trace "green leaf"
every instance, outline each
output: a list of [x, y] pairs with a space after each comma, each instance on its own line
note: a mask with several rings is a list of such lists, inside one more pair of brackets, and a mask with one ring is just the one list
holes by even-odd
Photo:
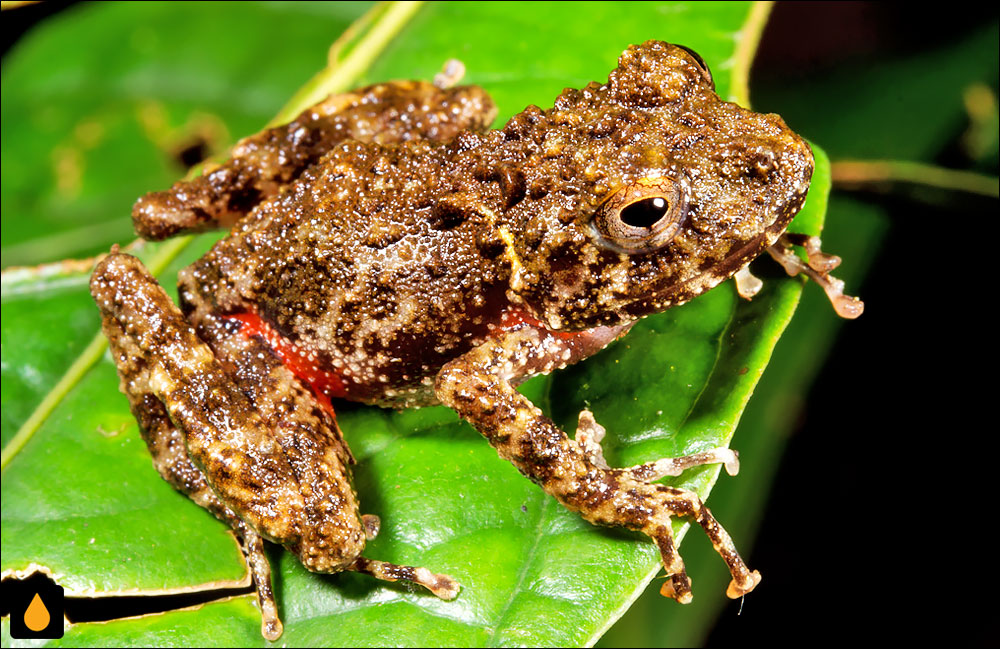
[[[6, 64], [3, 82], [3, 156], [20, 164], [3, 166], [3, 264], [38, 263], [105, 250], [113, 241], [127, 242], [129, 206], [140, 193], [167, 186], [184, 172], [171, 162], [170, 150], [203, 128], [217, 148], [261, 127], [325, 60], [327, 46], [367, 7], [303, 3], [196, 6], [152, 4], [80, 6], [48, 22], [21, 43]], [[658, 554], [646, 537], [589, 526], [526, 480], [451, 412], [440, 407], [399, 413], [349, 404], [338, 407], [338, 418], [357, 458], [356, 481], [364, 512], [380, 515], [383, 529], [365, 555], [450, 573], [464, 585], [458, 600], [446, 603], [403, 584], [385, 584], [354, 574], [316, 575], [278, 547], [271, 553], [286, 642], [292, 645], [590, 644], [619, 617], [658, 570]], [[73, 596], [210, 590], [245, 580], [246, 568], [228, 529], [161, 480], [151, 466], [108, 356], [51, 396], [52, 411], [38, 405], [85, 349], [99, 320], [86, 290], [86, 272], [62, 267], [51, 277], [34, 270], [3, 276], [3, 441], [12, 454], [3, 472], [3, 574], [44, 565]], [[525, 385], [526, 393], [571, 432], [579, 409], [589, 405], [610, 431], [604, 445], [611, 464], [630, 464], [726, 444], [802, 291], [801, 282], [773, 274], [753, 302], [739, 300], [730, 282], [687, 305], [642, 321], [628, 337], [581, 365]], [[684, 43], [711, 64], [720, 93], [746, 100], [745, 75], [763, 14], [751, 4], [426, 4], [403, 23], [354, 84], [394, 78], [430, 78], [448, 57], [464, 60], [468, 82], [485, 86], [498, 102], [502, 121], [531, 102], [546, 107], [562, 88], [605, 78], [626, 45], [652, 38]], [[63, 640], [66, 644], [264, 644], [244, 598], [137, 620], [73, 625]], [[796, 227], [817, 232], [825, 212], [829, 170], [820, 150], [811, 194]], [[197, 237], [160, 276], [165, 287], [219, 235]], [[707, 496], [719, 468], [702, 466], [674, 482]], [[43, 421], [22, 449], [8, 443], [32, 412]], [[174, 249], [169, 244], [142, 248], [146, 260], [168, 261]], [[724, 598], [723, 592], [696, 587], [696, 598]], [[374, 34], [387, 18], [384, 10], [361, 34]], [[347, 57], [372, 45], [361, 36]]]

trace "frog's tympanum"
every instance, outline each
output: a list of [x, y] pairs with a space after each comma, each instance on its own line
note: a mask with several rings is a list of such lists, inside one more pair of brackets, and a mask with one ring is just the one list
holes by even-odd
[[[740, 597], [760, 582], [696, 494], [655, 482], [695, 465], [721, 462], [735, 472], [736, 456], [726, 448], [625, 468], [609, 468], [599, 446], [604, 430], [586, 410], [572, 439], [514, 388], [525, 379], [584, 359], [624, 334], [639, 318], [688, 301], [737, 273], [766, 249], [783, 259], [791, 272], [809, 272], [849, 306], [825, 271], [833, 264], [809, 241], [788, 241], [781, 236], [805, 199], [813, 168], [812, 150], [776, 115], [757, 114], [718, 98], [707, 66], [688, 49], [653, 41], [625, 50], [606, 83], [565, 90], [548, 111], [531, 105], [498, 130], [488, 130], [496, 111], [483, 89], [417, 82], [384, 83], [326, 99], [289, 123], [242, 140], [224, 165], [137, 201], [133, 215], [137, 231], [149, 240], [222, 227], [232, 232], [180, 275], [178, 309], [136, 258], [113, 251], [94, 271], [91, 286], [133, 412], [163, 478], [237, 530], [255, 580], [267, 639], [282, 633], [261, 539], [281, 543], [314, 572], [361, 571], [380, 579], [414, 581], [445, 600], [456, 596], [460, 586], [449, 576], [363, 557], [365, 541], [379, 531], [377, 516], [361, 516], [348, 469], [353, 459], [335, 420], [331, 398], [395, 408], [445, 404], [474, 426], [504, 457], [548, 493], [592, 523], [641, 531], [656, 541], [668, 579], [662, 591], [682, 602], [691, 600], [690, 582], [672, 539], [671, 518], [688, 517], [702, 526], [733, 575], [727, 595]], [[812, 269], [787, 250], [791, 243], [806, 243]]]

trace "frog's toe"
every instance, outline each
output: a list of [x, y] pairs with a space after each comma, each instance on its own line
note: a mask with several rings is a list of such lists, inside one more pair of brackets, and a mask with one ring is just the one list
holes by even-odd
[[630, 467], [622, 470], [631, 474], [634, 479], [644, 482], [651, 482], [667, 476], [679, 476], [685, 470], [689, 468], [709, 464], [723, 464], [728, 474], [734, 476], [739, 472], [739, 460], [737, 452], [726, 447], [720, 447], [689, 455], [675, 458], [666, 458], [643, 464]]
[[270, 564], [264, 550], [263, 541], [260, 535], [248, 525], [240, 523], [237, 528], [242, 537], [244, 554], [252, 575], [256, 591], [258, 603], [261, 613], [261, 633], [264, 638], [272, 642], [277, 641], [283, 633], [283, 626], [278, 613], [278, 609], [272, 585]]
[[669, 576], [661, 587], [660, 592], [662, 596], [671, 598], [682, 604], [689, 604], [693, 599], [691, 588], [691, 579], [684, 573]]
[[425, 568], [417, 568], [415, 572], [417, 578], [412, 581], [425, 587], [442, 600], [452, 600], [457, 596], [461, 588], [459, 583], [448, 575], [432, 573]]
[[759, 278], [753, 275], [747, 265], [738, 271], [734, 276], [738, 293], [740, 297], [748, 300], [751, 299], [761, 290], [763, 283]]
[[441, 89], [445, 89], [453, 87], [465, 76], [466, 70], [464, 63], [457, 59], [448, 59], [444, 64], [441, 71], [434, 76], [433, 85]]
[[604, 469], [610, 468], [603, 455], [603, 450], [600, 444], [606, 433], [606, 429], [596, 422], [592, 412], [585, 408], [579, 414], [575, 440], [577, 444], [592, 464]]
[[283, 633], [283, 626], [280, 619], [275, 618], [271, 620], [263, 619], [262, 618], [261, 633], [264, 638], [270, 642], [275, 642], [280, 638]]
[[384, 581], [390, 581], [405, 580], [422, 586], [441, 599], [446, 600], [454, 599], [458, 594], [461, 588], [458, 582], [448, 575], [435, 573], [425, 568], [393, 564], [388, 562], [358, 557], [348, 569], [354, 571], [364, 573]]
[[[829, 271], [837, 267], [841, 258], [820, 251], [820, 238], [786, 233], [773, 245], [767, 248], [767, 252], [782, 265], [789, 276], [805, 274], [824, 290], [836, 313], [841, 317], [847, 319], [857, 318], [863, 313], [864, 303], [858, 298], [844, 294], [844, 282], [830, 275]], [[808, 263], [802, 261], [791, 249], [794, 244], [804, 247], [808, 258]]]
[[[724, 464], [728, 475], [735, 476], [739, 470], [738, 452], [725, 447], [720, 447], [682, 457], [661, 459], [655, 461], [622, 469], [633, 478], [642, 482], [652, 482], [667, 476], [678, 476], [688, 468], [709, 464]], [[601, 443], [606, 434], [606, 429], [596, 422], [593, 413], [585, 408], [579, 413], [578, 424], [575, 437], [575, 441], [589, 461], [595, 466], [602, 469], [610, 468], [604, 457]]]
[[727, 589], [727, 596], [732, 599], [737, 599], [750, 592], [761, 582], [761, 576], [759, 571], [754, 570], [744, 579], [739, 584], [735, 578], [733, 579]]
[[362, 524], [365, 532], [366, 540], [371, 540], [377, 537], [380, 530], [381, 522], [379, 515], [366, 514], [362, 516]]

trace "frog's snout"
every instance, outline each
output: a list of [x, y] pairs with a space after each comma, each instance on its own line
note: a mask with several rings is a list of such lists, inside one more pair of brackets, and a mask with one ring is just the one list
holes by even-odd
[[811, 147], [806, 141], [792, 134], [792, 143], [784, 148], [780, 157], [781, 172], [788, 185], [788, 198], [786, 209], [792, 211], [789, 220], [797, 213], [804, 203], [810, 186], [815, 164]]

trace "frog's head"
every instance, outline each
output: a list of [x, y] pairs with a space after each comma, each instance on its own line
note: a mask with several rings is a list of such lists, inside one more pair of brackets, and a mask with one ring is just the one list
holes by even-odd
[[728, 278], [776, 241], [804, 202], [813, 169], [812, 151], [778, 116], [754, 113], [717, 97], [710, 72], [700, 58], [685, 48], [652, 41], [625, 50], [606, 84], [592, 83], [581, 90], [566, 90], [548, 112], [531, 107], [511, 120], [502, 131], [510, 144], [519, 143], [528, 153], [517, 180], [519, 199], [504, 213], [513, 238], [511, 287], [550, 328], [575, 330], [630, 321], [690, 300]]

